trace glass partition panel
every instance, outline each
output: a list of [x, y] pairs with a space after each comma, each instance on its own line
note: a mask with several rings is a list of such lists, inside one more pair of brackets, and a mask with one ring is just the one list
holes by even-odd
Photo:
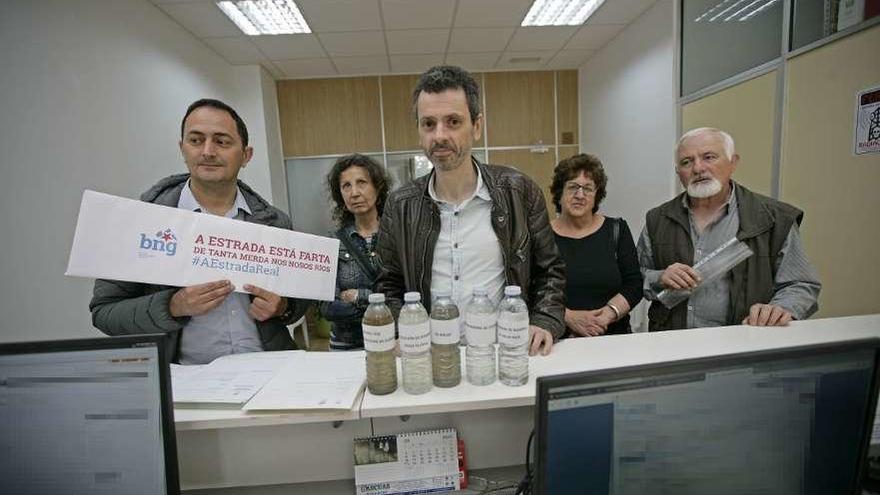
[[423, 152], [417, 152], [387, 153], [387, 168], [389, 175], [393, 178], [392, 191], [397, 189], [410, 181], [415, 177], [414, 172], [414, 164], [416, 160], [423, 160], [428, 161]]
[[793, 0], [791, 49], [794, 50], [860, 23], [880, 14], [880, 1], [872, 0]]
[[[332, 217], [332, 201], [326, 190], [326, 176], [339, 156], [326, 156], [307, 158], [290, 158], [285, 160], [287, 174], [288, 196], [294, 230], [324, 236], [337, 229]], [[393, 181], [391, 191], [414, 179], [430, 172], [431, 164], [421, 151], [387, 153], [387, 163], [383, 161], [383, 154], [366, 154], [385, 166]], [[486, 149], [472, 149], [472, 154], [482, 162], [486, 162]]]
[[782, 24], [783, 0], [682, 0], [682, 82], [682, 97], [735, 75], [779, 58], [782, 50]]
[[[323, 236], [327, 236], [330, 232], [336, 230], [332, 217], [332, 211], [333, 205], [326, 188], [326, 176], [338, 158], [334, 156], [313, 158], [292, 158], [285, 160], [287, 176], [289, 202], [294, 230]], [[381, 164], [384, 164], [382, 154], [366, 154]]]
[[[432, 165], [422, 151], [413, 151], [411, 152], [396, 152], [387, 154], [387, 169], [393, 180], [392, 191], [416, 178], [430, 173]], [[472, 149], [472, 153], [480, 162], [486, 162], [486, 154], [485, 149]]]

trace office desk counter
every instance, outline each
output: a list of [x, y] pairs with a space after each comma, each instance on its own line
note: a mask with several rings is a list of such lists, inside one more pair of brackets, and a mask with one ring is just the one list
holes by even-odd
[[363, 395], [363, 392], [355, 401], [356, 406], [350, 410], [344, 411], [335, 410], [323, 411], [246, 412], [239, 409], [175, 408], [174, 412], [176, 431], [182, 431], [244, 427], [303, 424], [347, 421], [359, 419], [359, 409]]
[[[435, 388], [429, 393], [415, 396], [406, 394], [402, 389], [383, 397], [365, 393], [359, 413], [365, 418], [389, 416], [466, 411], [532, 405], [534, 400], [536, 378], [541, 376], [612, 368], [805, 345], [880, 337], [880, 314], [793, 322], [789, 327], [762, 328], [746, 326], [736, 326], [626, 335], [614, 335], [597, 338], [567, 339], [556, 343], [550, 356], [535, 356], [530, 358], [530, 376], [528, 384], [520, 387], [508, 387], [497, 382], [491, 385], [479, 387], [465, 383], [450, 389]], [[464, 374], [464, 357], [462, 353], [462, 370]]]
[[446, 427], [455, 427], [466, 443], [469, 468], [478, 469], [520, 464], [524, 461], [526, 441], [533, 425], [532, 407], [534, 400], [536, 377], [541, 376], [789, 347], [880, 337], [880, 314], [793, 322], [789, 327], [765, 328], [739, 326], [565, 340], [556, 345], [551, 356], [530, 357], [530, 381], [524, 386], [510, 387], [497, 383], [479, 388], [465, 382], [451, 389], [435, 388], [424, 395], [409, 396], [400, 388], [393, 394], [378, 397], [365, 392], [357, 408], [341, 413], [294, 412], [282, 414], [253, 414], [240, 411], [176, 410], [182, 487], [189, 488], [297, 483], [353, 478], [352, 441], [355, 437]]

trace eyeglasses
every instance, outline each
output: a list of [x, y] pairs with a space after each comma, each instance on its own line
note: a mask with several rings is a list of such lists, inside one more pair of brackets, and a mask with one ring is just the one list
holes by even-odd
[[594, 186], [588, 184], [584, 185], [572, 182], [567, 184], [564, 188], [565, 193], [569, 195], [574, 195], [580, 190], [585, 195], [590, 195], [595, 194], [596, 190]]

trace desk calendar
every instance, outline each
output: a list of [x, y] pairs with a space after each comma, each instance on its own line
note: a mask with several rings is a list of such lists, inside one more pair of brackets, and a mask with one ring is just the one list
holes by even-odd
[[360, 495], [381, 495], [427, 493], [456, 490], [460, 488], [457, 433], [454, 429], [436, 430], [354, 439], [354, 452], [356, 493]]

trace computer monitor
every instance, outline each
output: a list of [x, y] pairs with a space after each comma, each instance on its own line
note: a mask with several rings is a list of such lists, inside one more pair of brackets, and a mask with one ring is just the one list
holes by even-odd
[[43, 342], [0, 344], [0, 491], [5, 494], [60, 494], [64, 493], [120, 495], [131, 494], [179, 494], [178, 468], [167, 350], [167, 337], [163, 335], [132, 336]]
[[876, 404], [878, 380], [878, 338], [846, 343], [811, 346], [544, 377], [537, 379], [536, 412], [536, 461], [533, 489], [538, 495], [649, 494], [778, 495], [799, 494], [816, 495], [857, 493], [864, 467]]

